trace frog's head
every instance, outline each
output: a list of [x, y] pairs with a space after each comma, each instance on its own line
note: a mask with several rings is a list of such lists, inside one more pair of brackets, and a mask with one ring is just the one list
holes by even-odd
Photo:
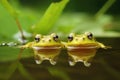
[[70, 33], [68, 37], [68, 45], [75, 45], [84, 44], [82, 45], [92, 43], [96, 43], [96, 42], [92, 33], [90, 32], [84, 32], [86, 33], [79, 35], [74, 34], [76, 33]]
[[37, 34], [35, 37], [35, 42], [34, 46], [54, 46], [52, 47], [56, 46], [59, 46], [61, 44], [59, 38], [59, 36], [57, 34], [53, 33], [50, 35], [46, 35], [44, 36], [40, 34]]

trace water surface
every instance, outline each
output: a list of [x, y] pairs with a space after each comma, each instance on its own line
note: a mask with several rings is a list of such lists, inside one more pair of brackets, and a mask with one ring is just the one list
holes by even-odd
[[[54, 66], [49, 63], [49, 61], [43, 61], [43, 63], [38, 65], [38, 64], [35, 63], [33, 55], [33, 51], [29, 49], [22, 51], [20, 49], [15, 47], [0, 47], [0, 79], [3, 80], [7, 79], [12, 80], [89, 80], [120, 80], [120, 43], [119, 44], [120, 38], [98, 38], [97, 40], [107, 45], [112, 46], [112, 49], [106, 49], [108, 50], [100, 49], [98, 50], [96, 54], [96, 55], [91, 62], [93, 64], [89, 67], [86, 67], [82, 64], [84, 63], [78, 63], [74, 66], [69, 66], [68, 61], [68, 57], [67, 52], [66, 50], [62, 50], [60, 54], [56, 65], [54, 65]], [[20, 55], [20, 61], [18, 58]], [[21, 57], [20, 54], [22, 52], [22, 53]]]

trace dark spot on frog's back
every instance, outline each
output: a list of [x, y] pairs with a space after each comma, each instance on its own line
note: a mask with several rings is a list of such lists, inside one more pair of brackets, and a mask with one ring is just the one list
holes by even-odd
[[42, 40], [43, 44], [45, 41], [46, 40]]
[[51, 39], [47, 40], [50, 42], [51, 42]]
[[75, 40], [78, 41], [77, 37]]
[[85, 40], [84, 36], [82, 39]]

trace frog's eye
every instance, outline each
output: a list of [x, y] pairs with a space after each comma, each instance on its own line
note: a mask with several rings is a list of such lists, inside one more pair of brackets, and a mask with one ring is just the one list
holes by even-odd
[[74, 36], [76, 35], [74, 33], [70, 33], [68, 37], [68, 41], [72, 41]]
[[93, 38], [93, 34], [89, 32], [90, 33], [87, 33], [88, 40], [89, 38], [91, 40]]
[[68, 41], [72, 41], [73, 40], [73, 36], [68, 36]]
[[59, 41], [59, 39], [58, 35], [54, 35], [53, 38], [55, 41]]
[[40, 41], [40, 36], [42, 35], [37, 34], [35, 37], [35, 41], [38, 42]]

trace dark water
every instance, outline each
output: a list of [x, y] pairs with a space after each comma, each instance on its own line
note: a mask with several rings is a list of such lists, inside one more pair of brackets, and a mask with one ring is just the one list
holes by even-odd
[[106, 49], [108, 50], [100, 49], [98, 50], [96, 55], [91, 62], [93, 64], [89, 67], [86, 67], [82, 64], [84, 63], [78, 63], [74, 66], [69, 66], [68, 61], [68, 57], [67, 52], [66, 50], [62, 50], [61, 54], [59, 56], [57, 64], [55, 65], [54, 66], [49, 63], [49, 61], [45, 61], [41, 64], [39, 65], [35, 63], [33, 56], [32, 50], [24, 50], [22, 53], [21, 58], [22, 59], [18, 60], [18, 56], [21, 52], [19, 48], [7, 47], [0, 47], [0, 80], [21, 80], [120, 80], [120, 61], [119, 63], [120, 57], [120, 38], [98, 38], [97, 40], [104, 43], [106, 45], [112, 46], [112, 49]]

